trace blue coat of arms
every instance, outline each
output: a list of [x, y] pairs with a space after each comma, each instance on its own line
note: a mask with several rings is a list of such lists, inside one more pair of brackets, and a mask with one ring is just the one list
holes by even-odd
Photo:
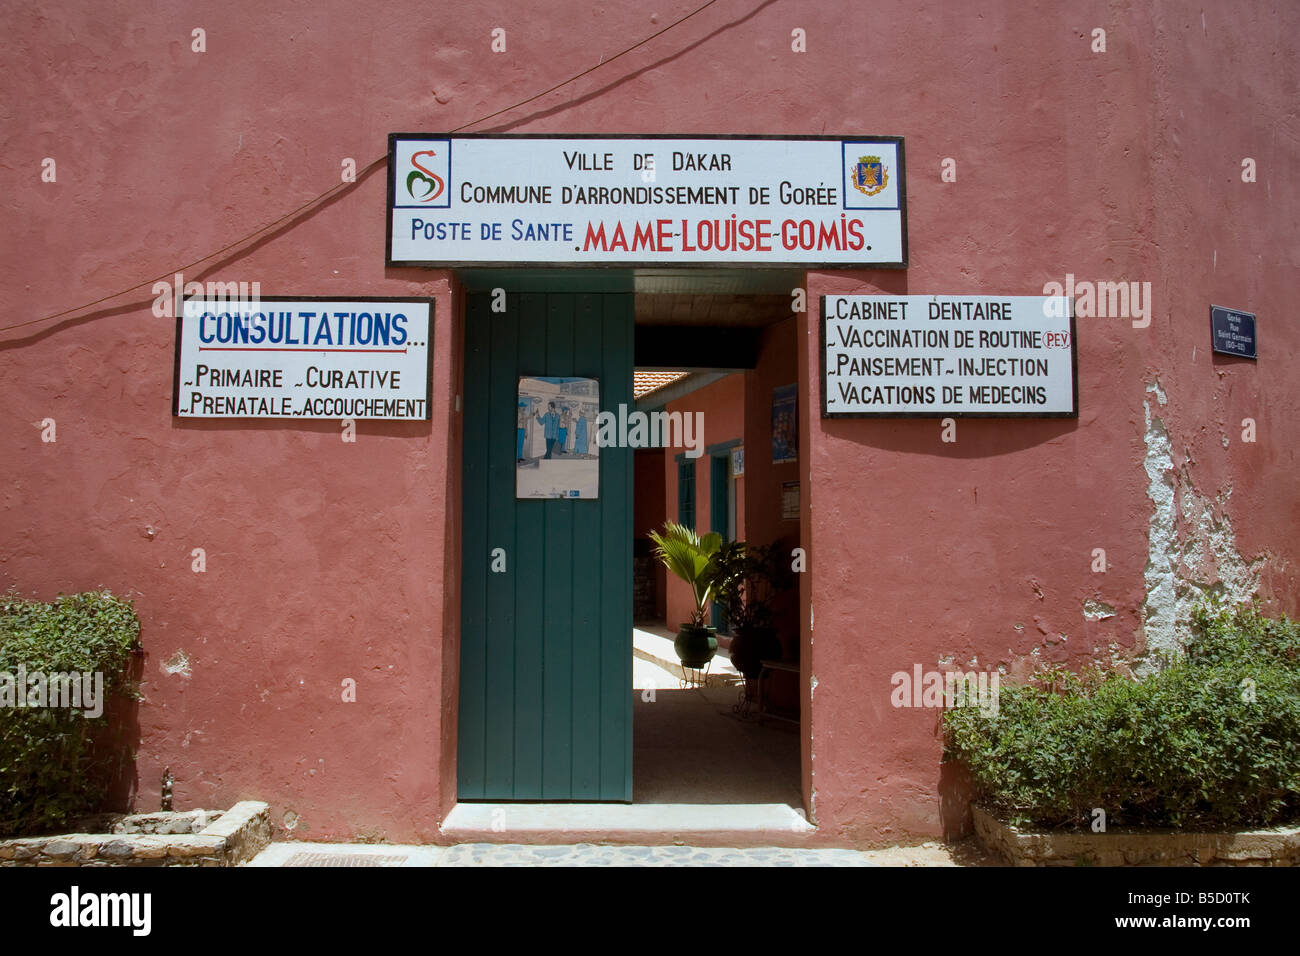
[[873, 196], [881, 192], [886, 187], [888, 180], [887, 170], [879, 156], [862, 156], [854, 167], [852, 175], [853, 184], [856, 189], [868, 196]]

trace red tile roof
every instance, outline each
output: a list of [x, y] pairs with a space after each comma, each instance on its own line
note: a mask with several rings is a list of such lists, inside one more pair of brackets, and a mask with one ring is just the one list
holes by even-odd
[[634, 397], [638, 399], [649, 393], [686, 377], [690, 373], [684, 372], [658, 372], [634, 371]]

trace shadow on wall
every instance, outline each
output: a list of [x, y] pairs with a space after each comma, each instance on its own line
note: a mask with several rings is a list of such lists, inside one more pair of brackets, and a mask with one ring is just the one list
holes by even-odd
[[823, 434], [836, 439], [882, 450], [928, 455], [939, 458], [958, 459], [992, 458], [1048, 443], [1079, 429], [1078, 419], [1070, 418], [954, 418], [956, 441], [943, 441], [944, 420], [938, 417], [921, 419], [822, 419]]
[[[790, 662], [798, 662], [800, 646], [798, 588], [797, 581], [789, 587], [776, 592], [773, 596], [772, 603], [773, 622], [782, 644], [783, 660]], [[791, 533], [776, 539], [772, 544], [773, 549], [783, 555], [791, 555], [798, 546], [798, 535]], [[797, 710], [798, 702], [797, 697], [792, 704]]]
[[[107, 776], [104, 806], [96, 809], [108, 812], [131, 812], [140, 789], [136, 756], [139, 749], [142, 735], [139, 718], [140, 701], [133, 697], [117, 696], [106, 703], [106, 724], [96, 741], [97, 748], [103, 748], [106, 763], [105, 772]], [[137, 687], [143, 679], [146, 655], [142, 649], [131, 654], [128, 670], [128, 678], [132, 687]]]
[[955, 762], [941, 762], [937, 789], [939, 800], [939, 812], [943, 838], [947, 840], [955, 840], [970, 835], [973, 831], [971, 804], [974, 794], [974, 783], [966, 767]]
[[[171, 427], [176, 430], [245, 432], [256, 431], [318, 433], [337, 435], [341, 430], [341, 419], [303, 419], [277, 418], [255, 419], [213, 418], [182, 418], [173, 416]], [[432, 436], [434, 422], [430, 420], [407, 420], [353, 419], [354, 434], [358, 436], [383, 436], [404, 438]]]

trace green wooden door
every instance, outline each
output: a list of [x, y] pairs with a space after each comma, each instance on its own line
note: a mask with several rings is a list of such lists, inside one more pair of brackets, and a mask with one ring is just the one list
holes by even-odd
[[[626, 293], [509, 293], [506, 312], [492, 312], [489, 293], [471, 293], [466, 302], [464, 395], [461, 656], [459, 698], [458, 792], [461, 800], [631, 801], [632, 794], [632, 449], [624, 447], [601, 447], [598, 500], [515, 500], [517, 387], [520, 375], [598, 378], [601, 410], [633, 409], [633, 297]], [[493, 552], [503, 548], [506, 570], [492, 571]]]

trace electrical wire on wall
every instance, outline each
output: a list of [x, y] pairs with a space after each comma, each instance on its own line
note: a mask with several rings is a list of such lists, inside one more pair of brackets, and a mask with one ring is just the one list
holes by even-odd
[[[187, 264], [167, 270], [160, 275], [144, 280], [118, 291], [64, 310], [24, 322], [0, 327], [1, 333], [49, 321], [73, 314], [120, 297], [141, 288], [171, 279], [176, 273], [184, 273], [222, 254], [230, 251], [296, 218], [311, 208], [354, 186], [372, 171], [385, 164], [388, 158], [386, 153], [359, 170], [352, 180], [340, 182], [265, 225]], [[530, 103], [566, 86], [630, 53], [699, 14], [719, 0], [708, 0], [702, 5], [650, 35], [614, 54], [600, 59], [597, 64], [573, 75], [538, 93], [447, 131], [457, 133]]]

